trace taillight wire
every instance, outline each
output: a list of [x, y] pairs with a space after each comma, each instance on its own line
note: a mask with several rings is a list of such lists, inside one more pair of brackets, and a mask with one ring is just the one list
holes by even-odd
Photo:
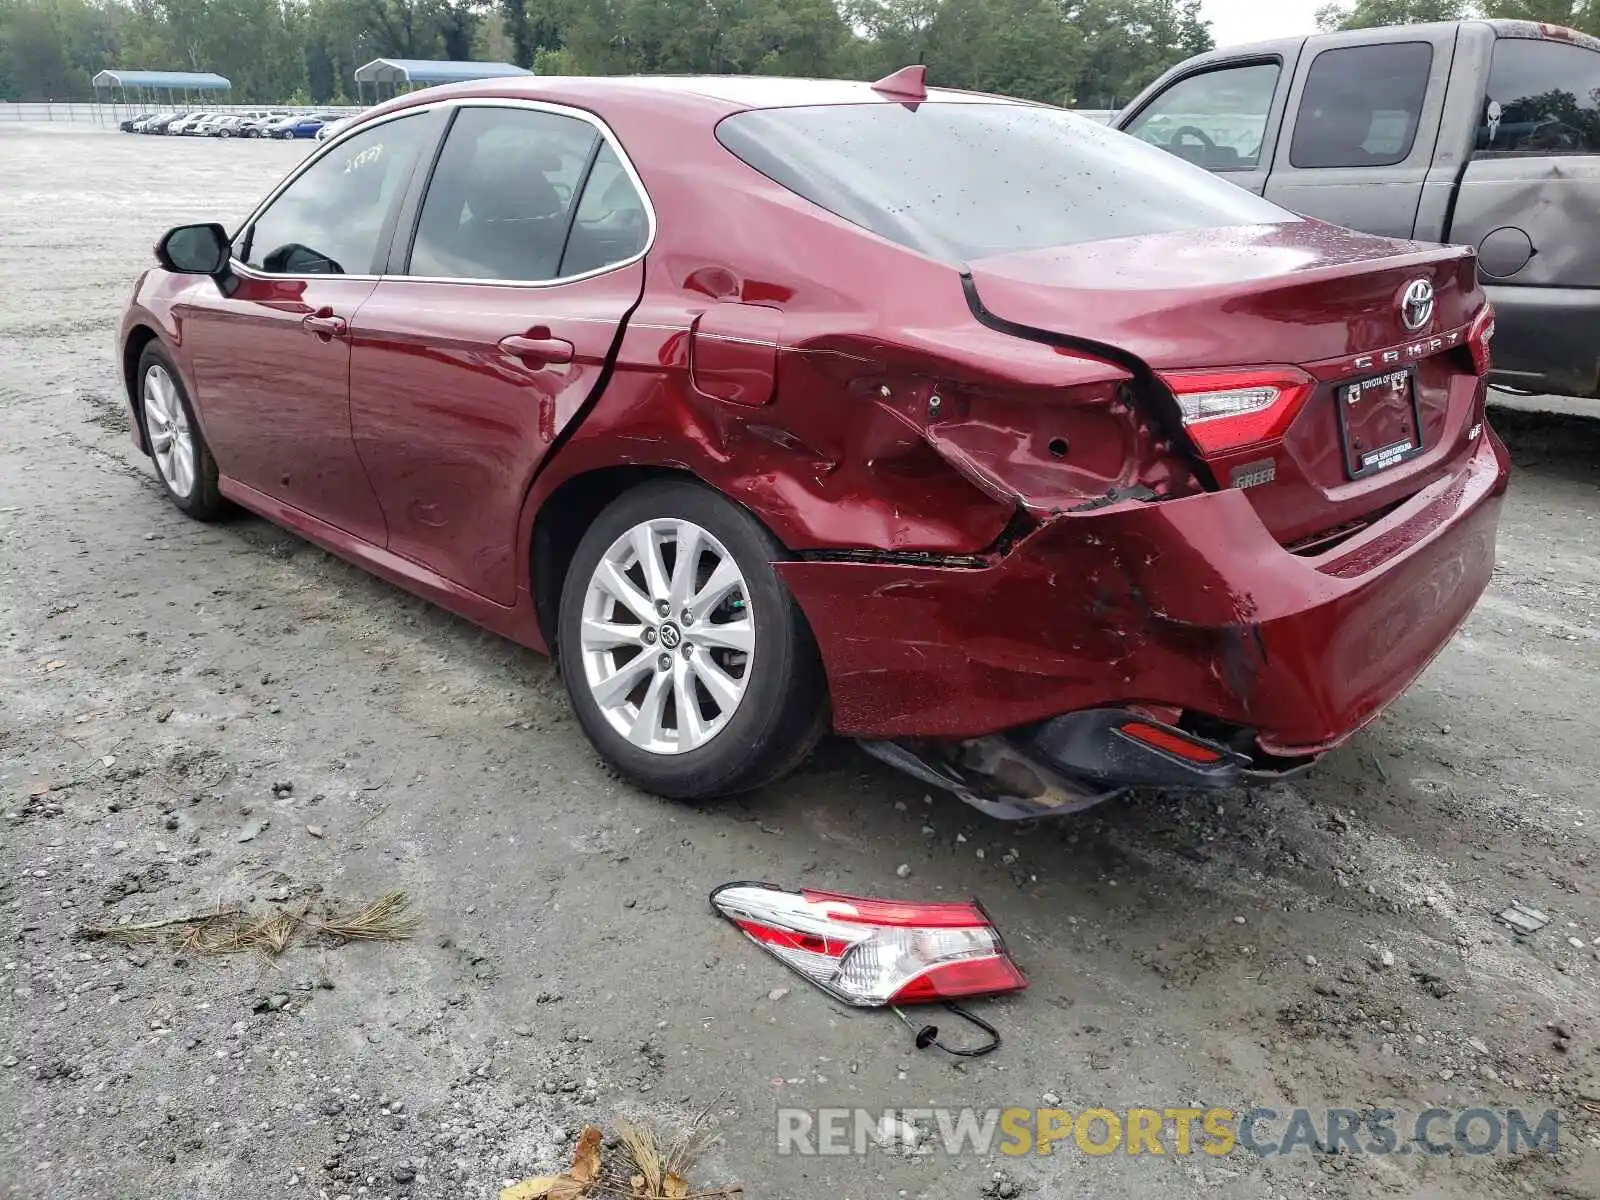
[[948, 1001], [943, 1004], [946, 1009], [981, 1029], [989, 1035], [989, 1041], [976, 1047], [952, 1047], [938, 1041], [939, 1027], [929, 1024], [918, 1028], [899, 1006], [889, 1005], [894, 1014], [915, 1034], [915, 1045], [919, 1050], [933, 1046], [951, 1055], [961, 1057], [980, 1057], [997, 1050], [1001, 1043], [1001, 1036], [994, 1026], [959, 1005]]

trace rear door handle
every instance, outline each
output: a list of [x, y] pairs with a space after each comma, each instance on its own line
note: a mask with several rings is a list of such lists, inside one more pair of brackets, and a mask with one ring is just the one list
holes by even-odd
[[331, 309], [324, 308], [302, 318], [301, 324], [306, 331], [315, 334], [326, 341], [336, 337], [344, 337], [348, 329], [347, 320], [334, 314]]
[[534, 330], [528, 335], [514, 335], [503, 338], [498, 344], [503, 351], [522, 360], [530, 366], [572, 363], [575, 351], [573, 343], [549, 335], [547, 330]]

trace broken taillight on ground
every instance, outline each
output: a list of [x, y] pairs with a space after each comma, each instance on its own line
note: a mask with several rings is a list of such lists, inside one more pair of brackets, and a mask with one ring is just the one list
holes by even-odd
[[866, 1007], [949, 1000], [1021, 990], [1027, 983], [1008, 954], [998, 932], [977, 902], [909, 903], [806, 890], [795, 892], [760, 883], [729, 883], [712, 892], [711, 905], [759, 945], [836, 998], [851, 1005]]

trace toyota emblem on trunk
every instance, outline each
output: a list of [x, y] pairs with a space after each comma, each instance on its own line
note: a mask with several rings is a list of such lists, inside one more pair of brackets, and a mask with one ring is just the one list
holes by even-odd
[[1417, 279], [1407, 285], [1403, 294], [1400, 305], [1403, 324], [1407, 330], [1416, 331], [1427, 326], [1433, 315], [1435, 304], [1434, 290], [1432, 285], [1427, 279]]

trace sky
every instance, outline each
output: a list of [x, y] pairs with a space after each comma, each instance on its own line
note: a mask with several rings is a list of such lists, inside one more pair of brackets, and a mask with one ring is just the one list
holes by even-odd
[[1326, 0], [1203, 0], [1202, 8], [1205, 17], [1211, 21], [1213, 32], [1219, 47], [1277, 37], [1315, 32], [1315, 12]]

